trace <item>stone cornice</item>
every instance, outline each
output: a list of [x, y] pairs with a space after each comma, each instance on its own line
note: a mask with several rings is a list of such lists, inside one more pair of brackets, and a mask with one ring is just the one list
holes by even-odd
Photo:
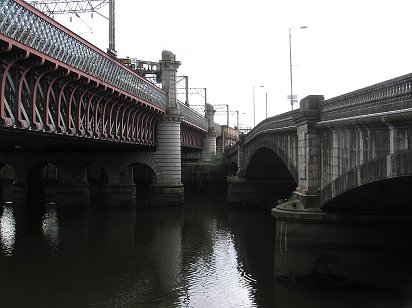
[[316, 128], [323, 129], [330, 128], [353, 127], [360, 127], [386, 125], [390, 125], [394, 126], [399, 125], [404, 125], [412, 122], [412, 107], [407, 109], [390, 111], [356, 116], [337, 119], [322, 121], [316, 123]]

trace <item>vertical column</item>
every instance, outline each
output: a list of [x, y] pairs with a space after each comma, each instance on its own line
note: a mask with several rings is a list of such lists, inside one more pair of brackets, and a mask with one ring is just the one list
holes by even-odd
[[181, 181], [181, 144], [180, 125], [183, 119], [177, 103], [176, 92], [176, 72], [181, 62], [175, 60], [175, 55], [169, 51], [163, 51], [160, 65], [162, 80], [162, 87], [167, 95], [167, 105], [166, 114], [158, 121], [156, 129], [156, 137], [157, 149], [154, 158], [161, 174], [158, 178], [156, 183], [152, 185], [151, 197], [150, 204], [159, 206], [181, 204], [184, 202], [184, 187]]
[[202, 143], [202, 161], [206, 162], [210, 162], [212, 159], [216, 154], [216, 142], [217, 132], [215, 132], [214, 121], [214, 116], [215, 110], [214, 110], [212, 105], [210, 104], [206, 104], [206, 117], [208, 121], [208, 131], [207, 135], [203, 138]]
[[389, 134], [389, 153], [386, 157], [386, 169], [387, 176], [388, 178], [392, 176], [393, 164], [392, 165], [393, 154], [398, 151], [398, 137], [397, 139], [398, 132], [397, 128], [392, 125], [388, 124]]
[[319, 119], [320, 114], [320, 104], [323, 100], [323, 96], [315, 95], [311, 95], [301, 100], [300, 105], [300, 111], [294, 119], [297, 124], [298, 142], [298, 186], [294, 193], [294, 195], [302, 204], [304, 208], [313, 208], [318, 207], [319, 187], [319, 149], [320, 141], [319, 134], [314, 126]]
[[332, 155], [331, 159], [332, 169], [332, 174], [331, 181], [332, 181], [339, 177], [340, 173], [340, 154], [341, 150], [340, 145], [340, 135], [338, 130], [334, 128], [332, 128]]
[[237, 143], [238, 145], [238, 166], [237, 177], [240, 178], [244, 178], [245, 173], [244, 166], [244, 152], [243, 145], [245, 140], [245, 136], [244, 134], [240, 134], [239, 137], [239, 139]]
[[96, 180], [94, 189], [99, 189], [99, 183], [104, 197], [104, 203], [107, 205], [136, 205], [136, 186], [133, 180], [133, 170], [130, 166], [119, 170], [118, 166], [121, 160], [125, 160], [125, 155], [119, 156], [115, 159], [111, 157], [107, 158], [110, 163], [104, 165], [107, 172], [107, 183], [105, 180], [103, 170], [97, 168], [97, 171], [95, 180]]
[[228, 203], [235, 204], [241, 204], [256, 203], [256, 191], [253, 185], [245, 179], [244, 158], [244, 149], [245, 135], [241, 133], [237, 142], [238, 148], [238, 170], [234, 179], [228, 179]]
[[78, 163], [81, 159], [78, 155], [73, 155], [75, 159], [78, 158], [78, 161], [68, 159], [63, 161], [65, 162], [59, 166], [59, 175], [58, 182], [56, 188], [56, 201], [58, 205], [62, 205], [64, 206], [69, 205], [84, 206], [89, 204], [90, 198], [89, 188], [89, 184], [87, 180], [87, 168], [81, 164]]

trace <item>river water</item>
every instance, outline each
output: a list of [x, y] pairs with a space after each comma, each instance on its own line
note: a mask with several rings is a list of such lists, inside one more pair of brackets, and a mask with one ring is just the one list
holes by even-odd
[[116, 207], [62, 208], [55, 205], [37, 206], [33, 205], [28, 208], [6, 206], [2, 209], [0, 221], [1, 256], [0, 261], [0, 307], [225, 307], [412, 307], [412, 297], [407, 290], [356, 290], [344, 291], [339, 288], [324, 288], [292, 285], [273, 280], [275, 221], [268, 210], [228, 207], [225, 201], [226, 196], [215, 193], [203, 194], [188, 194], [183, 207], [161, 208], [120, 208]]

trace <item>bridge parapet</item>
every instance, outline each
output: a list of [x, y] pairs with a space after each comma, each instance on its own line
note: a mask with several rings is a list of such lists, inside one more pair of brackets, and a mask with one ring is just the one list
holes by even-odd
[[250, 131], [245, 137], [245, 144], [246, 144], [261, 134], [278, 131], [296, 130], [296, 124], [294, 119], [299, 112], [299, 109], [278, 115], [266, 119], [261, 122]]
[[403, 109], [403, 110], [412, 108], [412, 74], [408, 74], [367, 87], [339, 96], [326, 100], [321, 105], [321, 121], [327, 121], [363, 115], [369, 115], [374, 113], [385, 112]]
[[178, 101], [181, 112], [184, 117], [184, 122], [186, 122], [190, 125], [195, 126], [200, 129], [204, 131], [208, 131], [208, 123], [207, 119], [183, 103], [179, 101]]

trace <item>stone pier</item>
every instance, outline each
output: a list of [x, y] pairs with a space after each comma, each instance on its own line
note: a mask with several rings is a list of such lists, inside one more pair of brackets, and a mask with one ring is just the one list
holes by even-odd
[[208, 131], [207, 135], [203, 138], [202, 147], [202, 161], [206, 162], [210, 162], [212, 159], [216, 154], [216, 142], [217, 132], [215, 131], [214, 120], [214, 116], [215, 110], [214, 110], [212, 105], [208, 104], [206, 106], [206, 117], [208, 121]]
[[163, 50], [160, 64], [162, 75], [162, 85], [163, 89], [167, 94], [167, 107], [166, 114], [161, 118], [157, 124], [157, 149], [153, 156], [163, 177], [157, 179], [157, 182], [151, 185], [151, 205], [157, 206], [174, 205], [183, 204], [184, 198], [184, 186], [181, 179], [181, 142], [180, 127], [183, 117], [177, 103], [176, 90], [176, 73], [180, 63], [172, 52]]

